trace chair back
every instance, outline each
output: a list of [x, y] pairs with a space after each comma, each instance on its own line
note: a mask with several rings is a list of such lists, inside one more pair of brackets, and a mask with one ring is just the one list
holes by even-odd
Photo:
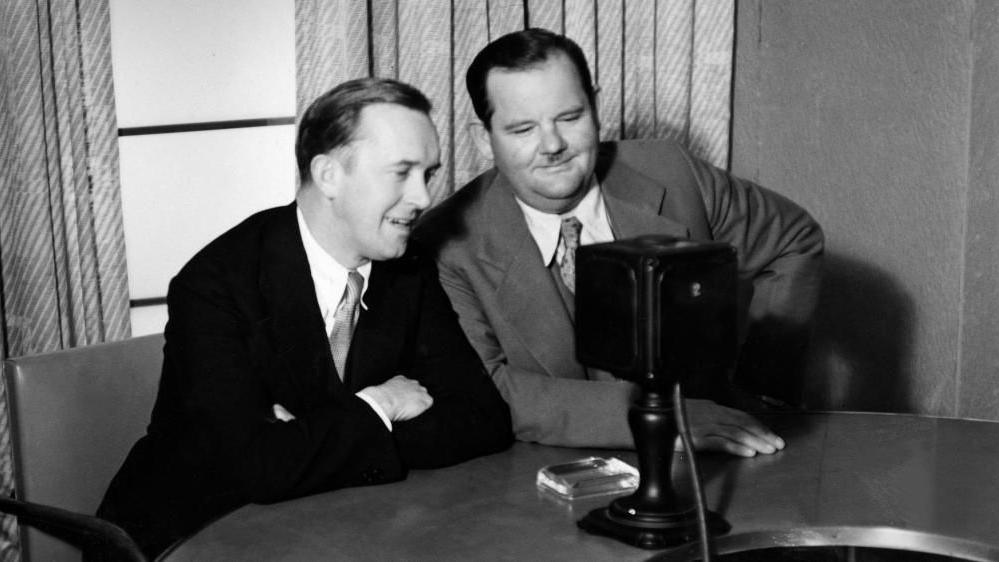
[[[3, 374], [7, 388], [14, 456], [15, 482], [19, 499], [50, 505], [85, 514], [94, 514], [106, 489], [132, 446], [145, 432], [156, 396], [162, 363], [163, 335], [156, 334], [115, 342], [9, 359], [3, 361]], [[21, 527], [22, 552], [26, 560], [81, 560], [81, 554], [77, 548], [36, 529]]]

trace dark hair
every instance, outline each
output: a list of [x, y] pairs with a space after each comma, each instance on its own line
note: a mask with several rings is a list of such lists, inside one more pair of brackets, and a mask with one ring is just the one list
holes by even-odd
[[569, 38], [541, 28], [530, 28], [504, 35], [489, 44], [480, 51], [473, 60], [466, 74], [466, 85], [475, 113], [487, 129], [491, 128], [490, 120], [494, 110], [489, 101], [486, 83], [489, 71], [495, 68], [507, 70], [528, 70], [536, 67], [548, 60], [554, 53], [564, 53], [576, 68], [583, 89], [593, 109], [595, 100], [595, 90], [584, 54], [579, 46]]
[[397, 104], [429, 115], [433, 104], [414, 86], [388, 78], [362, 78], [344, 82], [318, 97], [305, 112], [299, 124], [295, 149], [298, 168], [302, 186], [311, 180], [311, 162], [314, 157], [350, 143], [354, 138], [362, 110], [369, 105], [381, 103]]

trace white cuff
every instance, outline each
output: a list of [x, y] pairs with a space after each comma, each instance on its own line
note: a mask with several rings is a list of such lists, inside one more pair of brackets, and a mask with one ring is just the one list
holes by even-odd
[[382, 409], [377, 403], [377, 402], [365, 394], [364, 390], [360, 390], [354, 395], [365, 401], [372, 408], [382, 421], [388, 430], [391, 432], [393, 428], [391, 421]]

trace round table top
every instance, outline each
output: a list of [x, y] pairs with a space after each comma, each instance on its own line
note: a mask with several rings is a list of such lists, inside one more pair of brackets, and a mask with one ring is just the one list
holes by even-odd
[[[719, 454], [698, 454], [708, 505], [733, 525], [730, 532], [715, 539], [716, 552], [724, 553], [769, 547], [843, 545], [902, 549], [956, 556], [972, 560], [999, 561], [999, 423], [897, 414], [845, 413], [796, 413], [759, 416], [784, 438], [788, 446], [778, 454], [745, 459]], [[385, 485], [344, 489], [270, 505], [248, 505], [212, 523], [170, 552], [166, 560], [266, 559], [291, 560], [326, 558], [364, 559], [617, 560], [687, 560], [697, 551], [693, 544], [662, 551], [643, 550], [577, 529], [576, 521], [592, 509], [608, 504], [613, 495], [567, 502], [539, 492], [534, 482], [539, 468], [592, 455], [616, 456], [635, 465], [634, 452], [561, 448], [519, 443], [507, 451], [444, 469], [412, 471], [405, 481]], [[689, 486], [689, 475], [678, 457], [673, 474], [676, 488]]]

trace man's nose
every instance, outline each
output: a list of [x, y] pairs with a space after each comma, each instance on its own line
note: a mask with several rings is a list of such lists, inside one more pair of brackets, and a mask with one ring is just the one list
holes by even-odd
[[425, 210], [430, 205], [429, 181], [419, 174], [414, 174], [407, 188], [406, 201], [418, 210]]
[[563, 151], [566, 147], [566, 142], [556, 125], [541, 128], [541, 151], [545, 154], [557, 154]]

